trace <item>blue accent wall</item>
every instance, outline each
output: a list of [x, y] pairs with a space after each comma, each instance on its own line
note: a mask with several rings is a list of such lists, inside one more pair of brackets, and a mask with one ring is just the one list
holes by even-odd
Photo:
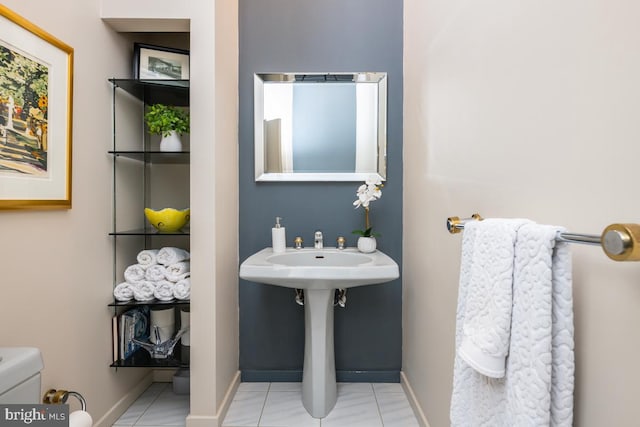
[[[401, 0], [239, 0], [240, 47], [239, 128], [240, 177], [240, 262], [260, 249], [271, 245], [271, 229], [277, 216], [281, 216], [287, 233], [287, 246], [291, 246], [294, 236], [302, 236], [306, 246], [313, 244], [314, 230], [323, 230], [326, 245], [334, 245], [338, 235], [346, 236], [348, 246], [355, 246], [356, 238], [350, 231], [364, 227], [364, 210], [352, 208], [359, 182], [281, 182], [254, 182], [253, 72], [342, 72], [371, 71], [388, 72], [388, 171], [382, 198], [371, 204], [371, 225], [383, 236], [378, 239], [378, 247], [402, 266], [402, 81], [403, 13]], [[398, 381], [401, 366], [402, 328], [402, 301], [401, 278], [390, 283], [349, 289], [346, 309], [335, 308], [335, 344], [336, 368], [341, 378], [351, 381]], [[240, 364], [243, 380], [300, 380], [304, 353], [304, 308], [294, 303], [294, 290], [239, 280]]]

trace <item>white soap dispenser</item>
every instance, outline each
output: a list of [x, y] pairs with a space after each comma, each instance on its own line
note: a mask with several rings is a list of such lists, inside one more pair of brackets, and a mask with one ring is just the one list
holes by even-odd
[[272, 248], [274, 253], [279, 252], [284, 252], [286, 248], [286, 235], [285, 228], [281, 226], [280, 221], [283, 218], [279, 217], [276, 217], [276, 223], [272, 230]]

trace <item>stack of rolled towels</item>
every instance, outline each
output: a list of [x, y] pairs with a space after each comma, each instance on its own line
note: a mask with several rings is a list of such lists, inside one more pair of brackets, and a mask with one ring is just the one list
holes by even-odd
[[125, 302], [134, 299], [138, 301], [151, 301], [155, 299], [162, 301], [170, 301], [174, 299], [185, 300], [190, 299], [190, 255], [188, 251], [174, 247], [164, 247], [160, 249], [142, 250], [137, 256], [137, 263], [127, 267], [124, 272], [124, 281], [115, 287], [113, 293], [117, 301]]

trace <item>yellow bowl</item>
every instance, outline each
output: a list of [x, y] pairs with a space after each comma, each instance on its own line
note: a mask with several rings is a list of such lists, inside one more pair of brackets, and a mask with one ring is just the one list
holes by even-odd
[[170, 208], [165, 208], [161, 210], [153, 210], [145, 207], [144, 212], [147, 219], [159, 232], [174, 232], [178, 231], [186, 225], [190, 218], [190, 210], [189, 208], [181, 210]]

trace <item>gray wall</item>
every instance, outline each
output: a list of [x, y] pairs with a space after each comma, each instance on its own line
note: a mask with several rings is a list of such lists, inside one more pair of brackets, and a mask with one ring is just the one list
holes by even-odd
[[[240, 88], [240, 148], [240, 262], [251, 254], [271, 244], [271, 230], [276, 216], [283, 216], [289, 247], [296, 235], [302, 236], [307, 244], [312, 243], [314, 229], [323, 230], [326, 244], [333, 244], [338, 235], [345, 235], [350, 246], [355, 246], [355, 237], [349, 233], [364, 226], [364, 211], [352, 207], [358, 183], [254, 183], [253, 126], [253, 72], [335, 72], [374, 71], [388, 73], [388, 172], [382, 198], [371, 205], [372, 226], [383, 235], [378, 240], [379, 248], [402, 265], [402, 0], [327, 0], [320, 2], [304, 0], [240, 0]], [[401, 280], [390, 283], [349, 289], [346, 309], [335, 309], [335, 343], [336, 367], [340, 381], [398, 381], [401, 364], [402, 328], [402, 303]], [[304, 330], [303, 308], [294, 303], [293, 290], [241, 281], [239, 285], [240, 309], [240, 366], [244, 380], [300, 380], [303, 362]]]

